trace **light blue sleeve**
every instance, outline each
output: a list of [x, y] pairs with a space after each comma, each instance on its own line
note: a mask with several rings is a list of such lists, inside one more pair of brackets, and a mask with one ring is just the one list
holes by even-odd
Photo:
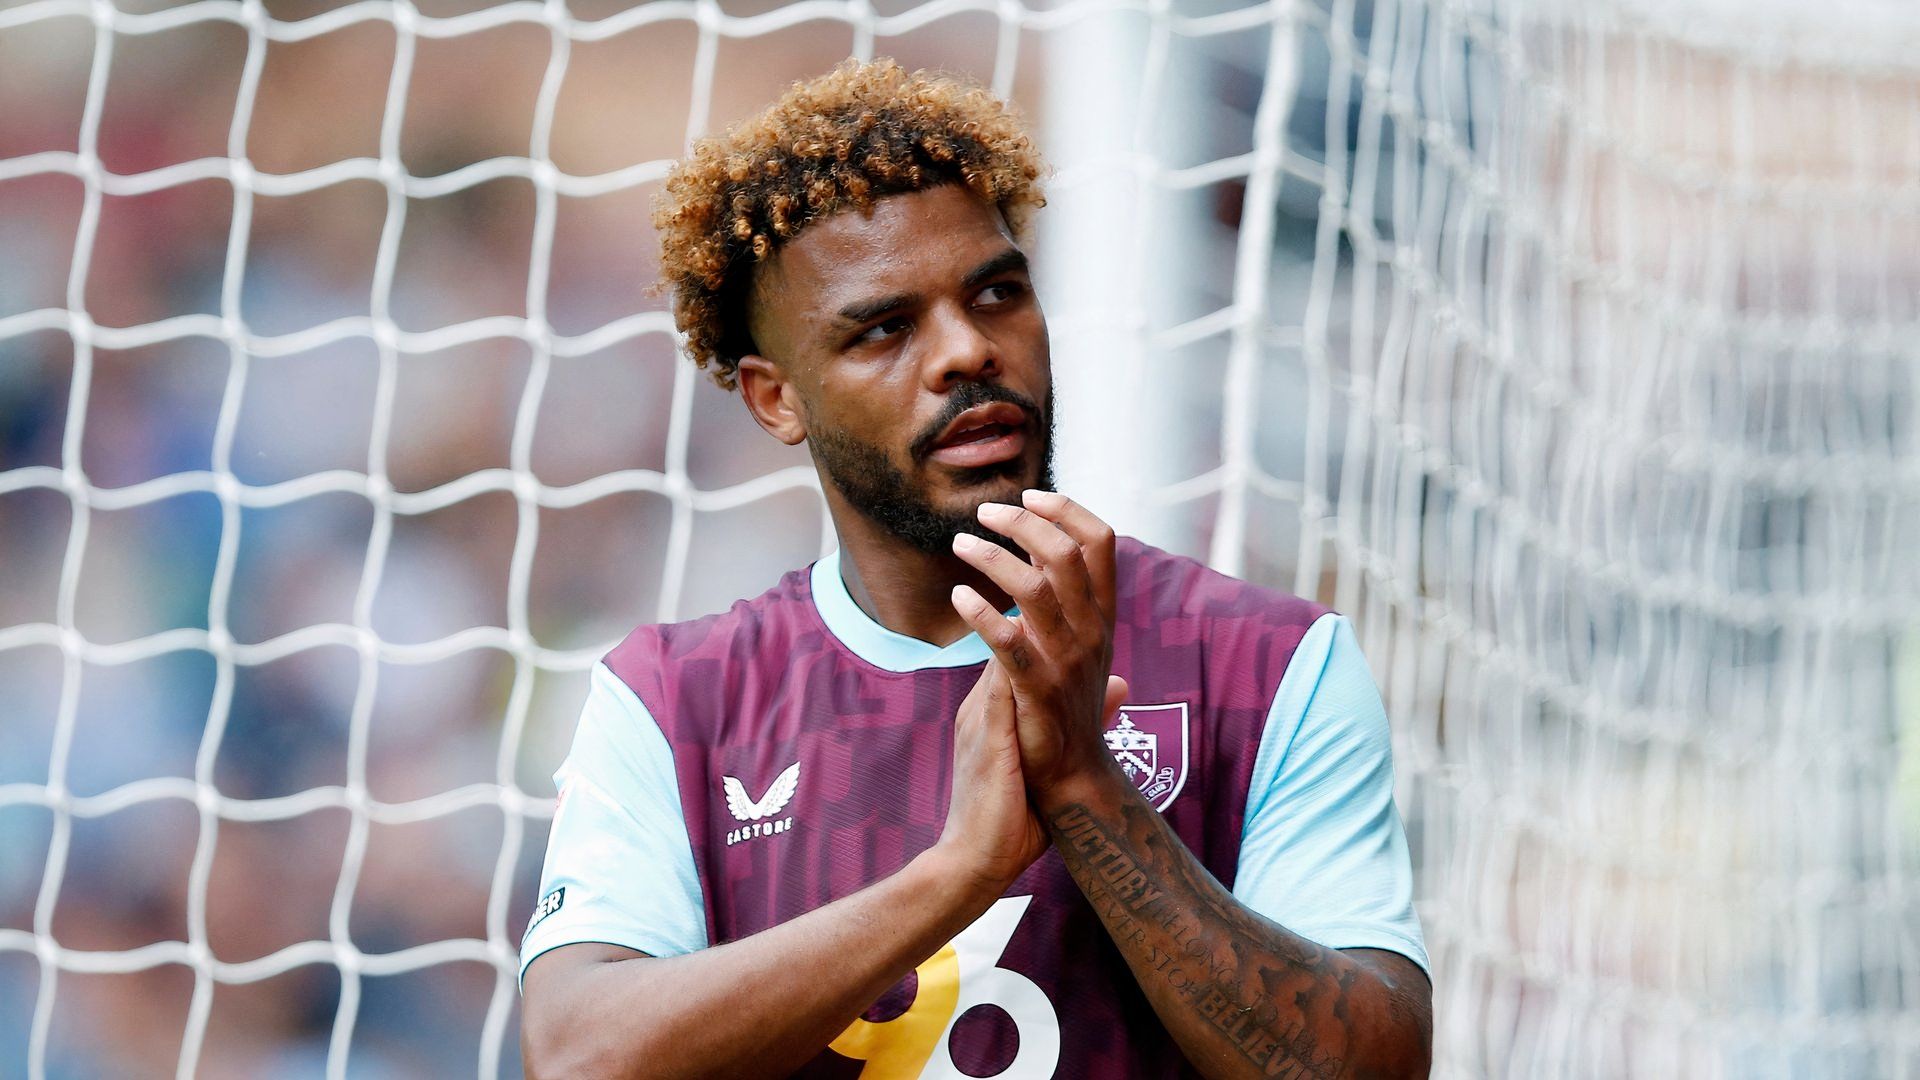
[[540, 896], [521, 946], [521, 974], [542, 953], [567, 944], [602, 941], [660, 956], [682, 955], [708, 945], [702, 896], [680, 800], [671, 748], [656, 722], [635, 693], [602, 664], [594, 667], [589, 694], [568, 756], [554, 776], [561, 793], [543, 866]]
[[1403, 828], [1392, 799], [1393, 782], [1389, 725], [1380, 696], [1346, 618], [1329, 613], [1316, 621], [1297, 647], [1272, 703], [1255, 762], [1244, 821], [1242, 846], [1233, 894], [1247, 906], [1297, 934], [1330, 948], [1375, 948], [1401, 953], [1431, 971], [1414, 906], [1411, 864]]

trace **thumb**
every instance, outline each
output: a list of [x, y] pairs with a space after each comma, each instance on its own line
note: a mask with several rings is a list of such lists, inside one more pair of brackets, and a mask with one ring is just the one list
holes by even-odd
[[1109, 675], [1101, 714], [1104, 721], [1112, 719], [1126, 699], [1130, 687], [1125, 679], [1116, 675]]
[[980, 680], [985, 688], [985, 712], [990, 719], [1011, 718], [1014, 710], [1012, 685], [1006, 671], [996, 660], [990, 661]]
[[991, 659], [980, 676], [969, 690], [956, 712], [955, 719], [956, 736], [971, 732], [983, 724], [990, 715], [990, 696], [996, 681], [1004, 681], [1004, 676], [996, 673], [997, 663]]

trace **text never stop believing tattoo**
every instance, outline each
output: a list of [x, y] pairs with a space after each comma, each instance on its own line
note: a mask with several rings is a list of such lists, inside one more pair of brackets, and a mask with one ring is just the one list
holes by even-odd
[[[1283, 1078], [1332, 1078], [1342, 1073], [1344, 1059], [1325, 1047], [1307, 1021], [1322, 1010], [1343, 1017], [1354, 973], [1349, 967], [1336, 975], [1326, 970], [1322, 948], [1295, 937], [1301, 948], [1274, 949], [1268, 929], [1259, 925], [1213, 879], [1193, 880], [1194, 858], [1174, 848], [1177, 841], [1152, 809], [1134, 805], [1119, 806], [1123, 836], [1118, 841], [1091, 808], [1072, 803], [1050, 816], [1064, 862], [1142, 982], [1156, 980], [1216, 1029], [1227, 1047], [1268, 1076]], [[1289, 999], [1296, 1007], [1284, 1015], [1275, 1002]]]

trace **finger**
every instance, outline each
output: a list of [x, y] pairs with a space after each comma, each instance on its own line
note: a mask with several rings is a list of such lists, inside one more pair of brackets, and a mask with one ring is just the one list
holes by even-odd
[[988, 501], [978, 506], [977, 515], [983, 523], [1013, 539], [1024, 548], [1036, 567], [1044, 571], [1054, 562], [1078, 567], [1080, 560], [1079, 544], [1052, 521], [1023, 507]]
[[978, 569], [1012, 598], [1037, 631], [1047, 634], [1056, 633], [1065, 621], [1052, 585], [1043, 573], [1000, 545], [965, 533], [954, 536], [953, 550], [964, 561]]
[[1003, 666], [1007, 676], [1026, 671], [1033, 659], [1025, 635], [1018, 622], [997, 611], [974, 589], [965, 585], [956, 585], [951, 592], [951, 602], [966, 624], [977, 633]]
[[[1054, 523], [1023, 508], [992, 502], [980, 505], [977, 514], [982, 523], [1010, 538], [1020, 545], [1032, 561], [1033, 568], [1042, 574], [1051, 588], [1052, 599], [1065, 623], [1083, 631], [1098, 624], [1100, 614], [1087, 573], [1080, 545]], [[1049, 619], [1036, 627], [1051, 632], [1057, 625]]]
[[1116, 591], [1115, 533], [1108, 524], [1066, 496], [1059, 493], [1029, 489], [1023, 493], [1022, 502], [1027, 509], [1055, 524], [1079, 545], [1097, 603], [1108, 620], [1114, 618]]
[[1103, 722], [1110, 721], [1124, 703], [1130, 688], [1125, 679], [1116, 675], [1108, 675], [1102, 712]]

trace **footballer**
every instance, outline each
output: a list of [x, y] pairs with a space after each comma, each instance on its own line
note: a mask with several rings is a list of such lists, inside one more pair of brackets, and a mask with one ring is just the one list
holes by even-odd
[[1016, 114], [989, 92], [954, 78], [850, 61], [691, 152], [672, 172], [656, 211], [666, 279], [692, 360], [739, 395], [762, 429], [811, 452], [839, 540], [837, 551], [718, 616], [637, 629], [599, 664], [566, 762], [536, 909], [522, 945], [524, 1062], [535, 1077], [1364, 1077], [1424, 1076], [1430, 1064], [1430, 987], [1380, 698], [1346, 620], [1309, 601], [1252, 586], [1114, 533], [1051, 484], [1052, 390], [1047, 327], [1020, 240], [1041, 199], [1042, 164]]

